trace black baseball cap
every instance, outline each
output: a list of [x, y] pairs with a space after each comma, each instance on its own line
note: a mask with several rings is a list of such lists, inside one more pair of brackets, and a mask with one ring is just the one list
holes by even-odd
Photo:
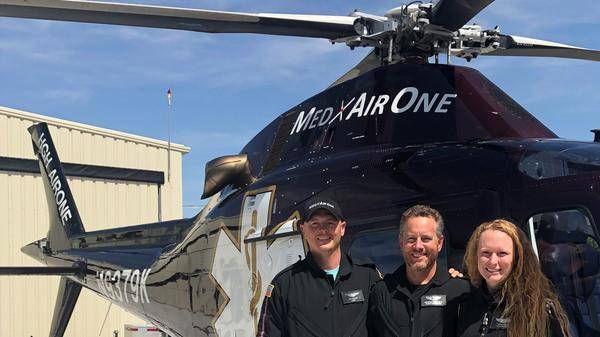
[[321, 210], [325, 210], [331, 213], [336, 219], [340, 220], [344, 219], [341, 209], [338, 203], [328, 198], [320, 197], [316, 197], [311, 199], [306, 202], [303, 210], [302, 217], [303, 221], [307, 221], [316, 211]]

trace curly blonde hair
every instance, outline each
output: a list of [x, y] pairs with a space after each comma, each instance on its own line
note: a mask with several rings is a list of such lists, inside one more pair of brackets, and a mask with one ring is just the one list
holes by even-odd
[[513, 337], [531, 336], [542, 337], [548, 337], [549, 315], [547, 307], [550, 304], [559, 322], [564, 336], [570, 336], [568, 330], [568, 321], [551, 283], [542, 271], [539, 262], [525, 233], [510, 221], [500, 219], [483, 223], [472, 234], [467, 245], [464, 261], [471, 283], [478, 288], [485, 282], [478, 269], [478, 252], [480, 238], [483, 232], [490, 230], [500, 231], [508, 235], [513, 242], [514, 256], [512, 271], [500, 287], [500, 299], [505, 305], [503, 316], [509, 319], [508, 336]]

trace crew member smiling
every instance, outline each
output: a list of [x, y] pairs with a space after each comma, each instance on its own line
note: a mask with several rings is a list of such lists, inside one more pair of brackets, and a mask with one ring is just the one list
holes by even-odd
[[354, 260], [341, 251], [340, 244], [347, 225], [339, 205], [331, 199], [317, 197], [307, 202], [303, 211], [301, 228], [302, 234], [310, 249], [306, 258], [285, 269], [277, 275], [269, 286], [263, 304], [257, 337], [299, 336], [330, 337], [346, 336], [363, 337], [368, 335], [366, 322], [369, 296], [372, 286], [381, 278], [373, 265]]

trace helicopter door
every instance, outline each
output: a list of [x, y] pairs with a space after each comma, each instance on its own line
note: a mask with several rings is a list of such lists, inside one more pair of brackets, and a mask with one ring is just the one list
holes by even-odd
[[249, 248], [255, 251], [256, 256], [257, 272], [254, 273], [253, 278], [258, 280], [262, 287], [261, 293], [264, 294], [271, 281], [280, 271], [305, 257], [305, 247], [298, 226], [296, 219], [291, 219], [272, 228], [266, 233], [259, 232], [248, 236], [244, 241]]
[[[273, 226], [270, 224], [275, 204], [275, 186], [246, 192], [242, 203], [240, 216], [232, 218], [228, 223], [236, 223], [239, 219], [239, 226], [226, 226], [222, 215], [198, 228], [194, 240], [190, 247], [190, 260], [193, 268], [189, 283], [193, 290], [191, 295], [193, 328], [196, 335], [209, 336], [249, 337], [255, 336], [264, 296], [273, 277], [282, 269], [304, 257], [304, 246], [294, 218]], [[236, 232], [231, 228], [240, 228]]]
[[573, 209], [536, 214], [528, 220], [528, 233], [537, 252], [543, 271], [553, 283], [569, 319], [572, 336], [600, 336], [600, 246], [598, 238], [593, 229], [591, 220], [583, 210]]

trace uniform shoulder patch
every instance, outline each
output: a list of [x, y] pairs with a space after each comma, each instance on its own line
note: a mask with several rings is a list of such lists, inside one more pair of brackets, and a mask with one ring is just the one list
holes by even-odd
[[271, 283], [272, 284], [269, 284], [266, 290], [265, 296], [269, 298], [272, 296], [273, 289], [275, 288], [275, 285]]

